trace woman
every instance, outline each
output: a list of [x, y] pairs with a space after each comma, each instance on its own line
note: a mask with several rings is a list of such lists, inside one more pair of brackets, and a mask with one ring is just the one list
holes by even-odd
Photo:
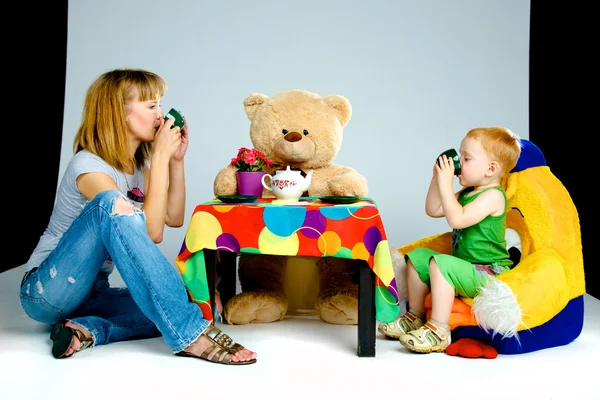
[[[178, 227], [183, 226], [185, 199], [184, 159], [189, 142], [187, 120], [182, 127], [174, 126], [174, 119], [165, 120], [159, 104], [167, 88], [162, 78], [148, 71], [131, 69], [119, 69], [103, 73], [88, 89], [80, 127], [74, 141], [74, 156], [69, 163], [57, 191], [55, 205], [48, 225], [26, 266], [20, 293], [22, 308], [34, 320], [52, 325], [53, 357], [64, 358], [91, 346], [126, 340], [161, 336], [175, 355], [193, 357], [224, 364], [250, 364], [256, 362], [256, 354], [233, 341], [203, 317], [200, 308], [188, 301], [187, 291], [180, 277], [156, 245], [162, 241], [164, 226]], [[109, 288], [108, 277], [116, 266], [128, 288]]]

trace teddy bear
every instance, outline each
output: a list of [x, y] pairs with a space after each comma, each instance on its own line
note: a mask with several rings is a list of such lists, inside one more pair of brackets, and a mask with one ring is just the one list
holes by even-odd
[[[304, 195], [313, 196], [368, 196], [367, 180], [353, 168], [333, 163], [341, 147], [344, 130], [352, 115], [351, 103], [344, 97], [337, 94], [323, 96], [306, 90], [294, 89], [268, 96], [260, 93], [252, 93], [243, 102], [246, 114], [250, 121], [250, 138], [254, 148], [268, 155], [272, 162], [271, 167], [265, 171], [270, 174], [288, 167], [304, 172], [313, 171], [310, 187]], [[308, 271], [306, 258], [271, 255], [244, 254], [238, 258], [238, 274], [241, 292], [224, 303], [224, 317], [229, 324], [263, 323], [279, 321], [288, 313], [288, 299], [285, 288], [286, 269], [292, 269], [295, 263], [305, 263], [299, 269]], [[322, 321], [334, 324], [348, 325], [357, 324], [358, 316], [358, 286], [355, 281], [356, 265], [352, 260], [330, 257], [311, 258], [307, 261], [313, 264], [318, 287], [314, 303], [314, 312]], [[214, 181], [214, 192], [216, 196], [237, 194], [236, 167], [229, 165], [219, 171]], [[271, 192], [264, 190], [263, 197], [273, 197]]]
[[[508, 202], [506, 242], [513, 264], [511, 270], [492, 278], [488, 282], [473, 299], [456, 297], [452, 306], [449, 324], [452, 331], [452, 342], [472, 345], [474, 340], [492, 346], [500, 354], [520, 354], [568, 344], [577, 338], [582, 331], [584, 310], [583, 299], [585, 288], [581, 234], [577, 210], [566, 188], [550, 170], [540, 149], [528, 139], [521, 139], [522, 150], [517, 164], [504, 183]], [[402, 256], [417, 247], [427, 247], [442, 253], [450, 254], [451, 244], [451, 231], [426, 237], [396, 249]], [[406, 268], [403, 256], [395, 258], [395, 270], [405, 274]], [[467, 357], [470, 352], [469, 346], [457, 345], [452, 351]], [[431, 314], [432, 301], [430, 293], [425, 299], [426, 317]], [[399, 288], [405, 285], [405, 275], [397, 275]], [[461, 354], [464, 349], [467, 354]]]

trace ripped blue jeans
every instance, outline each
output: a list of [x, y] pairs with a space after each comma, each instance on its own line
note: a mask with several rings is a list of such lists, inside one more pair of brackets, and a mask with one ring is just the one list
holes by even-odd
[[[189, 301], [186, 289], [179, 274], [148, 235], [144, 211], [134, 208], [120, 191], [110, 190], [100, 193], [85, 205], [82, 211], [62, 237], [57, 246], [37, 269], [25, 277], [20, 290], [21, 306], [30, 318], [43, 323], [53, 324], [58, 321], [67, 320], [84, 327], [92, 334], [94, 346], [119, 341], [161, 336], [174, 354], [183, 350], [195, 341], [210, 324], [202, 315], [200, 308]], [[109, 288], [108, 275], [100, 270], [104, 262], [110, 256], [128, 288]], [[125, 200], [128, 207], [122, 207], [128, 212], [118, 213], [114, 211], [115, 203], [119, 198]]]

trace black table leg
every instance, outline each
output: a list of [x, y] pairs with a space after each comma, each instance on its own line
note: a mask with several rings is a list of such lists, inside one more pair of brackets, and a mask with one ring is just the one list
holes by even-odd
[[[207, 282], [211, 307], [214, 311], [216, 306], [215, 301], [215, 290], [217, 286], [215, 279], [215, 273], [219, 278], [218, 289], [223, 307], [230, 298], [236, 294], [236, 267], [237, 253], [204, 249], [204, 253], [206, 269]], [[223, 314], [223, 321], [227, 323]]]
[[374, 272], [369, 266], [366, 261], [358, 260], [359, 284], [358, 326], [358, 344], [357, 353], [359, 357], [375, 357], [375, 343], [376, 339], [375, 332], [375, 276]]
[[206, 272], [208, 291], [209, 291], [211, 308], [214, 307], [215, 293], [215, 281], [216, 257], [216, 250], [204, 249], [203, 251], [204, 255]]
[[[217, 272], [220, 278], [218, 288], [223, 308], [229, 300], [236, 294], [236, 271], [237, 253], [224, 251], [218, 251]], [[223, 320], [226, 324], [225, 316], [223, 315]]]

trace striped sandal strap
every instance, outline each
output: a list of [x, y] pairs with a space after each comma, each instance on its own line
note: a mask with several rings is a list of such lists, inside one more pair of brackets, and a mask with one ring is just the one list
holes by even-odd
[[415, 330], [423, 326], [422, 320], [410, 312], [406, 312], [406, 313], [396, 320], [397, 327], [405, 333]]
[[428, 321], [420, 328], [400, 337], [400, 343], [411, 350], [422, 353], [428, 353], [433, 351], [440, 352], [445, 351], [450, 342], [449, 338], [450, 332], [443, 328], [437, 326]]
[[447, 339], [448, 335], [443, 332], [444, 331], [428, 321], [424, 325], [422, 330], [420, 329], [408, 333], [417, 339], [421, 344], [426, 342], [432, 347], [436, 347], [440, 345], [443, 341]]

